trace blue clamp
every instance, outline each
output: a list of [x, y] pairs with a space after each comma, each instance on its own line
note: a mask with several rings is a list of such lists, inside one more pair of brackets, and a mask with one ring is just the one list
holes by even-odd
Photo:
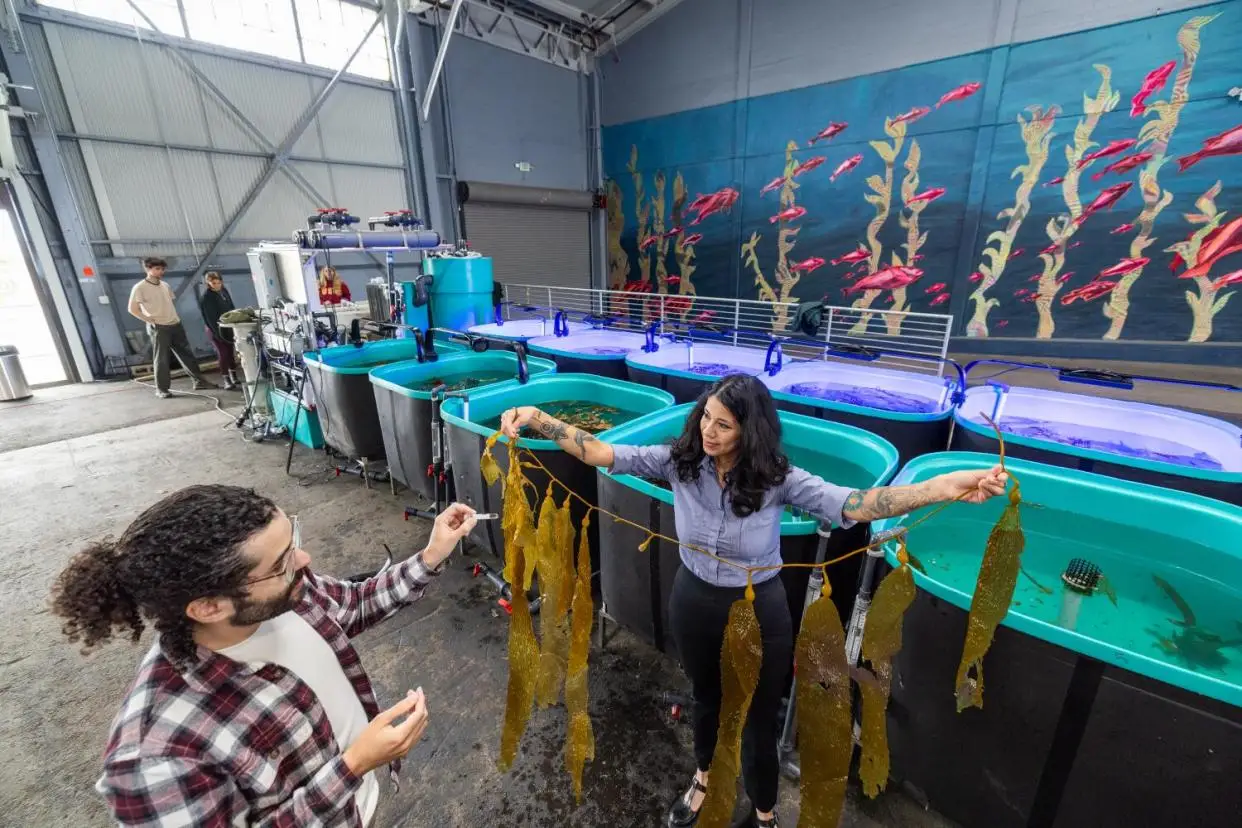
[[646, 341], [641, 350], [647, 353], [653, 353], [659, 351], [659, 345], [657, 341], [657, 337], [660, 324], [659, 322], [653, 322], [647, 328], [645, 332]]
[[558, 310], [554, 317], [554, 336], [559, 337], [564, 337], [569, 335], [569, 325], [565, 310]]
[[[765, 357], [764, 371], [770, 376], [776, 376], [781, 369], [783, 364], [783, 353], [781, 347], [781, 343], [779, 339], [773, 339], [768, 348]], [[776, 357], [774, 366], [773, 364], [773, 353]]]
[[502, 314], [502, 305], [497, 303], [494, 307], [494, 323], [498, 326], [502, 326], [504, 322]]

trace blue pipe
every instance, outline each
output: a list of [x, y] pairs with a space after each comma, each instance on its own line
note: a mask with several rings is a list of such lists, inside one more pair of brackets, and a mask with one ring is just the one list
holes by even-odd
[[554, 317], [554, 336], [559, 337], [564, 337], [569, 335], [569, 325], [566, 316], [566, 311], [562, 310], [558, 310]]
[[1031, 369], [1055, 372], [1061, 382], [1084, 384], [1123, 390], [1133, 390], [1134, 381], [1138, 381], [1233, 392], [1242, 392], [1242, 388], [1229, 384], [1140, 375], [1123, 374], [1104, 370], [1063, 368], [1043, 363], [1032, 363], [1017, 361], [990, 359], [980, 359], [967, 364], [963, 373], [963, 386], [965, 382], [965, 376], [977, 366], [986, 364], [1006, 366], [1012, 369]]
[[437, 231], [425, 230], [402, 230], [339, 232], [327, 232], [320, 230], [297, 230], [294, 235], [294, 241], [303, 248], [328, 250], [349, 249], [391, 249], [424, 250], [440, 247], [441, 237]]
[[[783, 364], [783, 353], [781, 347], [781, 340], [774, 337], [767, 350], [765, 357], [764, 371], [770, 376], [776, 376], [781, 369]], [[775, 354], [776, 358], [774, 366], [772, 360], [773, 354]]]

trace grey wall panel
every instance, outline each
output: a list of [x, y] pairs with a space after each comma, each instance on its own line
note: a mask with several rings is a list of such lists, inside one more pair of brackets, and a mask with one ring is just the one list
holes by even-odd
[[[993, 46], [1062, 34], [1205, 4], [1203, 0], [875, 0], [687, 0], [619, 47], [613, 60], [601, 60], [603, 123], [616, 124], [724, 103], [741, 97], [779, 92], [976, 51]], [[738, 35], [749, 27], [751, 47]]]
[[[141, 55], [147, 71], [151, 94], [164, 141], [194, 146], [213, 146], [196, 80], [185, 65], [176, 59], [167, 48], [144, 43]], [[136, 95], [142, 87], [136, 86], [132, 93]]]
[[76, 141], [62, 139], [59, 143], [59, 154], [81, 215], [87, 233], [91, 239], [101, 239], [107, 235], [95, 195], [94, 185], [89, 176], [81, 150]]
[[163, 239], [186, 238], [186, 227], [181, 212], [175, 181], [171, 175], [162, 150], [122, 145], [100, 143], [93, 146], [99, 177], [94, 181], [96, 198], [105, 206], [105, 214], [110, 210], [114, 226], [110, 238], [142, 238]]
[[149, 141], [159, 141], [156, 116], [143, 84], [143, 66], [137, 41], [73, 27], [48, 24], [46, 28], [50, 48], [77, 132], [113, 136], [121, 136]]
[[[343, 202], [338, 199], [336, 188], [336, 175], [332, 166], [324, 164], [300, 162], [291, 165], [299, 173], [325, 198], [327, 203], [318, 206], [343, 206]], [[283, 235], [278, 238], [285, 238]]]
[[[321, 79], [309, 77], [300, 73], [251, 64], [213, 55], [195, 54], [193, 60], [270, 142], [278, 145], [286, 136], [298, 118], [310, 104], [316, 91], [326, 82]], [[247, 139], [246, 146], [233, 148], [256, 149], [254, 142]]]
[[398, 165], [402, 163], [402, 155], [393, 96], [392, 92], [370, 87], [341, 84], [329, 96], [317, 118], [323, 137], [324, 157], [336, 160], [369, 161]]
[[306, 226], [306, 217], [320, 205], [315, 204], [285, 175], [279, 174], [272, 177], [267, 186], [260, 191], [256, 200], [237, 225], [234, 235], [243, 238], [263, 238], [268, 237], [289, 238], [294, 228]]
[[[243, 198], [262, 174], [265, 164], [262, 158], [239, 156], [232, 156], [213, 154], [210, 160], [220, 192], [225, 214], [231, 215]], [[239, 237], [251, 237], [239, 232]]]
[[226, 219], [224, 211], [230, 207], [222, 205], [222, 196], [217, 190], [217, 181], [211, 161], [211, 155], [207, 153], [184, 151], [171, 151], [169, 160], [188, 230], [196, 240], [210, 241], [219, 231]]
[[22, 29], [35, 76], [38, 80], [46, 117], [57, 132], [72, 131], [74, 125], [68, 111], [49, 49], [43, 25], [36, 24], [23, 24]]
[[[579, 74], [466, 38], [454, 39], [446, 63], [447, 88], [452, 104], [452, 130], [458, 178], [500, 183], [581, 190], [587, 188], [587, 143], [584, 121], [579, 108]], [[532, 163], [533, 171], [524, 174], [515, 168], [516, 162]]]
[[[352, 213], [365, 221], [366, 217], [379, 215], [386, 211], [406, 209], [403, 181], [400, 171], [363, 167], [352, 167], [344, 165], [332, 165], [331, 171], [337, 205], [347, 207]], [[319, 165], [301, 164], [302, 167]]]

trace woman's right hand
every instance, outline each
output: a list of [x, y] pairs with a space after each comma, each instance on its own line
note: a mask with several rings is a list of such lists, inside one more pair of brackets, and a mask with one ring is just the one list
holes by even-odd
[[516, 439], [521, 428], [528, 425], [540, 412], [538, 408], [531, 406], [523, 406], [509, 409], [501, 416], [500, 430], [508, 439]]

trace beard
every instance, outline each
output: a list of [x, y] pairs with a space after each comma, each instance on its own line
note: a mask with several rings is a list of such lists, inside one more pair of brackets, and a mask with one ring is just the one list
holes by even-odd
[[282, 594], [272, 598], [261, 600], [253, 600], [245, 596], [235, 599], [235, 611], [230, 623], [234, 626], [249, 626], [273, 619], [293, 609], [300, 599], [303, 583], [300, 575]]

